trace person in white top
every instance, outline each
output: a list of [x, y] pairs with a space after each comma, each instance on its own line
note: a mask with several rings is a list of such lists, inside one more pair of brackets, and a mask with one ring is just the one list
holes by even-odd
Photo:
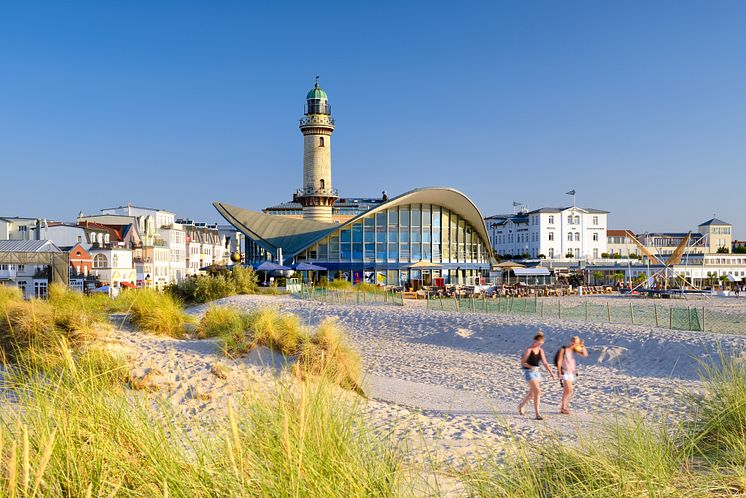
[[588, 357], [588, 352], [583, 341], [577, 336], [573, 336], [569, 344], [561, 348], [557, 360], [558, 377], [560, 378], [564, 389], [560, 407], [560, 413], [565, 414], [569, 414], [569, 400], [574, 390], [573, 386], [576, 376], [576, 362], [574, 356], [576, 353], [584, 357]]

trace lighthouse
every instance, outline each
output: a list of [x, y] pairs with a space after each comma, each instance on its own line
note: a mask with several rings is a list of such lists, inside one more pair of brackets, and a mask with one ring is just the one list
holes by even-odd
[[326, 93], [320, 88], [317, 76], [315, 86], [307, 93], [304, 115], [300, 120], [299, 127], [304, 139], [303, 168], [303, 187], [296, 192], [296, 198], [303, 208], [303, 219], [332, 223], [332, 206], [338, 198], [338, 191], [332, 187], [331, 164], [331, 136], [334, 130], [334, 120], [331, 114], [331, 107]]

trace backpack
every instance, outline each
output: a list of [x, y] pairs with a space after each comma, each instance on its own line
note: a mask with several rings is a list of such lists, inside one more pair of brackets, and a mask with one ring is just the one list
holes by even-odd
[[559, 356], [561, 351], [566, 349], [566, 346], [563, 346], [555, 353], [553, 362], [556, 368], [559, 368]]

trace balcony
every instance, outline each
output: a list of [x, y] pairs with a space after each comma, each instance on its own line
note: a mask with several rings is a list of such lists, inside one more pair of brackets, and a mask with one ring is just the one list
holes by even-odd
[[306, 188], [296, 190], [295, 195], [297, 197], [312, 197], [316, 196], [323, 197], [339, 197], [338, 190], [336, 189], [307, 188]]
[[334, 126], [334, 120], [331, 116], [325, 115], [310, 115], [312, 116], [307, 116], [299, 120], [300, 127], [311, 126]]

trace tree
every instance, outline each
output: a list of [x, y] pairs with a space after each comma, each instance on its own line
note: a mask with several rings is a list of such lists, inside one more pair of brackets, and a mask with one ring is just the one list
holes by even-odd
[[729, 253], [729, 251], [726, 247], [722, 246], [724, 247], [719, 247], [716, 252], [721, 254], [725, 254]]
[[610, 254], [606, 252], [605, 252], [601, 254], [601, 257], [605, 259], [608, 259], [610, 256]]
[[565, 254], [565, 257], [568, 258], [574, 258], [574, 254], [571, 252], [569, 252]]
[[604, 278], [604, 273], [601, 271], [594, 271], [592, 274], [594, 282], [595, 283], [602, 282]]
[[746, 254], [746, 245], [742, 246], [738, 246], [734, 247], [732, 252], [736, 254]]
[[546, 259], [546, 256], [543, 254], [539, 254], [538, 257], [540, 259]]
[[632, 279], [635, 284], [640, 284], [647, 280], [649, 276], [645, 273], [641, 273]]
[[711, 285], [715, 283], [717, 278], [717, 274], [714, 272], [708, 272], [707, 274], [707, 278], [708, 284], [710, 284]]
[[721, 285], [724, 289], [726, 283], [728, 280], [728, 279], [727, 275], [721, 275], [719, 278]]

